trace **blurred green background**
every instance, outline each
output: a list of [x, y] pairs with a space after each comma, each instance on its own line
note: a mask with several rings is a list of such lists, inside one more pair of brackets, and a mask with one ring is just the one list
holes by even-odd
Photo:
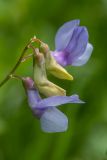
[[[0, 160], [73, 160], [107, 160], [107, 84], [107, 41], [107, 0], [56, 0], [52, 1], [48, 0], [45, 1], [41, 0], [0, 0], [0, 79], [1, 81], [14, 65], [20, 55], [22, 50], [31, 37], [35, 35], [42, 40], [50, 45], [50, 46], [54, 51], [54, 39], [56, 31], [63, 23], [73, 19], [81, 19], [81, 25], [86, 25], [89, 31], [90, 41], [94, 45], [94, 50], [91, 58], [87, 64], [81, 67], [67, 67], [67, 70], [74, 76], [75, 80], [72, 82], [58, 80], [53, 77], [50, 77], [52, 81], [67, 89], [67, 94], [70, 95], [76, 93], [87, 103], [83, 105], [66, 105], [59, 108], [69, 117], [69, 127], [67, 132], [63, 133], [59, 133], [47, 134], [42, 132], [40, 128], [39, 122], [32, 114], [28, 106], [26, 96], [24, 90], [20, 81], [16, 80], [9, 80], [0, 90]], [[28, 60], [27, 62], [23, 63], [17, 71], [17, 74], [27, 76], [32, 76], [32, 61]]]

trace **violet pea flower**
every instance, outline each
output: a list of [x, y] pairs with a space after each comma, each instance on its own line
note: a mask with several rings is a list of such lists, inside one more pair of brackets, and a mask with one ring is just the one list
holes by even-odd
[[79, 26], [80, 22], [80, 20], [74, 20], [67, 22], [59, 28], [59, 29], [56, 34], [55, 41], [55, 51], [53, 51], [51, 52], [53, 56], [60, 65], [65, 66], [69, 65], [76, 66], [80, 66], [85, 64], [89, 59], [93, 50], [93, 46], [88, 42], [88, 33], [87, 28], [83, 26]]
[[34, 81], [29, 77], [26, 78], [23, 78], [23, 82], [24, 86], [25, 89], [27, 94], [28, 100], [29, 105], [35, 116], [40, 119], [40, 122], [41, 128], [44, 132], [48, 132], [52, 133], [57, 132], [63, 132], [67, 130], [68, 126], [68, 120], [67, 116], [58, 109], [56, 108], [60, 105], [68, 103], [85, 103], [79, 99], [78, 95], [66, 96], [54, 96], [42, 99], [41, 98], [37, 90], [34, 86]]

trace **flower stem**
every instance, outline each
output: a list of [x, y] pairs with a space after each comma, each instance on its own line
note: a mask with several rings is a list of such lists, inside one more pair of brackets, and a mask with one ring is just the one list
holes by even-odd
[[14, 74], [14, 73], [22, 61], [23, 58], [25, 53], [29, 47], [28, 47], [32, 42], [32, 38], [27, 45], [25, 47], [22, 52], [20, 57], [19, 58], [19, 59], [16, 64], [13, 68], [9, 73], [0, 84], [0, 88], [1, 87], [10, 79], [12, 74]]
[[11, 78], [19, 80], [23, 80], [23, 77], [22, 77], [18, 75], [13, 74], [9, 76], [11, 77]]
[[33, 54], [30, 54], [24, 57], [23, 58], [21, 61], [23, 63], [24, 62], [33, 56]]

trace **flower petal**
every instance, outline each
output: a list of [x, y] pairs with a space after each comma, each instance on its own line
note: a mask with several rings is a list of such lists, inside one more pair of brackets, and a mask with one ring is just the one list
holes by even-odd
[[66, 116], [59, 110], [56, 108], [50, 108], [52, 109], [47, 109], [43, 114], [40, 119], [41, 127], [44, 132], [49, 132], [51, 133], [56, 132], [63, 132], [67, 130], [68, 126], [68, 120]]
[[79, 20], [73, 20], [71, 21], [70, 21], [66, 23], [63, 24], [65, 25], [62, 25], [59, 29], [56, 34], [55, 40], [55, 44], [56, 50], [60, 50], [58, 51], [65, 49], [69, 42], [72, 36], [74, 30], [76, 26], [78, 26], [80, 22]]
[[42, 99], [42, 100], [38, 102], [37, 106], [35, 108], [41, 109], [40, 108], [42, 109], [43, 108], [51, 107], [55, 107], [63, 104], [70, 103], [84, 103], [84, 102], [80, 100], [78, 95], [73, 95], [71, 96], [53, 96], [48, 98]]
[[68, 45], [65, 50], [67, 64], [70, 65], [74, 62], [73, 61], [83, 54], [86, 48], [88, 41], [88, 32], [86, 28], [84, 27], [76, 27], [74, 31], [71, 39]]
[[41, 100], [41, 98], [37, 90], [34, 85], [34, 81], [29, 77], [25, 77], [27, 78], [23, 77], [22, 81], [23, 83], [23, 85], [27, 94], [29, 106], [33, 109], [35, 106], [36, 108], [37, 103]]
[[67, 64], [66, 52], [62, 51], [51, 51], [52, 56], [54, 57], [58, 64], [60, 64], [62, 66], [66, 66]]
[[41, 99], [37, 90], [35, 89], [30, 89], [32, 90], [27, 90], [28, 100], [29, 105], [32, 109], [36, 108], [37, 104]]
[[93, 50], [93, 46], [89, 43], [88, 42], [86, 49], [83, 54], [84, 55], [82, 55], [76, 59], [72, 62], [72, 66], [80, 66], [85, 64], [89, 59], [91, 55]]

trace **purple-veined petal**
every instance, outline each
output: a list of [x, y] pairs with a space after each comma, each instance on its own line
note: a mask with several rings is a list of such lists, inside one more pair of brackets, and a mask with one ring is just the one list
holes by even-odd
[[83, 54], [86, 48], [88, 41], [88, 32], [86, 28], [84, 27], [76, 27], [73, 33], [73, 35], [68, 45], [65, 50], [66, 58], [65, 56], [68, 65], [71, 65], [75, 59], [76, 59]]
[[47, 109], [47, 108], [38, 109], [36, 108], [37, 109], [32, 108], [32, 112], [35, 117], [40, 119], [43, 114]]
[[78, 26], [80, 22], [79, 20], [74, 20], [64, 23], [64, 25], [62, 25], [59, 29], [56, 34], [55, 40], [55, 44], [56, 50], [60, 51], [66, 48], [72, 36], [74, 30], [76, 26]]
[[51, 52], [53, 56], [59, 64], [63, 66], [72, 65], [73, 62], [79, 57], [83, 55], [86, 49], [88, 41], [88, 32], [86, 28], [84, 27], [75, 27], [73, 34], [70, 41], [69, 42], [69, 43], [66, 48], [62, 51], [57, 51], [57, 50], [53, 52]]
[[38, 102], [42, 100], [37, 89], [36, 91], [36, 88], [32, 88], [34, 89], [28, 89], [27, 92], [28, 99], [28, 103], [32, 111], [33, 115], [37, 117], [38, 118], [40, 118], [45, 111], [46, 109], [47, 108], [43, 107], [40, 109], [37, 108], [37, 106]]
[[29, 106], [33, 109], [35, 106], [36, 108], [37, 103], [41, 100], [41, 98], [39, 94], [37, 89], [36, 89], [34, 85], [34, 80], [33, 82], [32, 78], [28, 77], [24, 78], [24, 76], [22, 80], [23, 84], [23, 85], [27, 94]]
[[53, 133], [56, 132], [63, 132], [67, 130], [68, 126], [68, 120], [65, 114], [64, 115], [61, 111], [54, 107], [55, 108], [50, 108], [46, 110], [43, 114], [40, 119], [41, 129], [45, 132]]
[[34, 107], [35, 109], [38, 103], [41, 99], [39, 94], [37, 90], [35, 89], [29, 89], [31, 90], [27, 90], [28, 100], [29, 106], [33, 109]]
[[80, 100], [78, 95], [73, 95], [71, 96], [54, 96], [43, 99], [40, 101], [38, 103], [35, 108], [41, 109], [40, 108], [42, 109], [43, 108], [53, 107], [56, 107], [63, 104], [70, 103], [84, 103], [84, 102]]
[[72, 66], [80, 66], [85, 64], [89, 59], [91, 55], [93, 50], [93, 46], [89, 43], [88, 42], [86, 49], [83, 54], [72, 62]]
[[67, 65], [67, 61], [66, 54], [64, 51], [51, 51], [52, 56], [54, 57], [58, 64], [60, 64], [62, 66], [66, 66]]

